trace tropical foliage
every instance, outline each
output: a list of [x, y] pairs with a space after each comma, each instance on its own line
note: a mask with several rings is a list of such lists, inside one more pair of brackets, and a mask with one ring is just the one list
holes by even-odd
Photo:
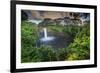
[[73, 42], [70, 43], [68, 47], [59, 49], [60, 50], [55, 50], [55, 49], [49, 46], [41, 45], [40, 47], [36, 47], [36, 42], [39, 38], [38, 29], [38, 25], [37, 25], [34, 23], [28, 22], [26, 21], [22, 21], [21, 24], [21, 61], [22, 63], [27, 62], [38, 62], [53, 61], [60, 61], [75, 60], [82, 60], [89, 59], [90, 57], [90, 28], [89, 24], [87, 24], [83, 26], [71, 25], [67, 25], [63, 27], [55, 25], [54, 26], [52, 25], [53, 26], [48, 26], [49, 29], [52, 29], [53, 32], [63, 32], [72, 36], [73, 36], [74, 40], [73, 38]]

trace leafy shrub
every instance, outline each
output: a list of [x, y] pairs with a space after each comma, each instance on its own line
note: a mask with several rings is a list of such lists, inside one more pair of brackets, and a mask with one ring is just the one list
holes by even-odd
[[37, 53], [38, 51], [38, 55], [42, 62], [47, 61], [55, 61], [56, 59], [55, 55], [55, 51], [50, 47], [46, 46], [42, 46], [39, 48], [38, 49]]
[[53, 32], [59, 33], [62, 32], [63, 34], [63, 31], [64, 27], [60, 25], [55, 25], [51, 26], [48, 26], [49, 29]]
[[77, 33], [81, 31], [82, 27], [77, 25], [66, 25], [64, 29], [63, 28], [63, 32], [64, 32], [68, 34], [73, 36], [74, 37], [75, 37]]
[[25, 62], [30, 61], [29, 55], [29, 51], [30, 53], [33, 47], [34, 49], [33, 45], [34, 46], [36, 42], [36, 39], [38, 39], [38, 32], [36, 27], [38, 27], [36, 25], [30, 22], [28, 22], [22, 21], [21, 26], [21, 51], [22, 53], [21, 54], [22, 62], [27, 61]]
[[[56, 59], [55, 55], [56, 55], [53, 49], [49, 47], [43, 46], [39, 47], [41, 48], [37, 48], [35, 47], [30, 49], [30, 51], [23, 52], [24, 56], [25, 55], [23, 59], [22, 58], [22, 62], [39, 62], [52, 61], [56, 61]], [[28, 48], [27, 47], [27, 49], [28, 49]], [[25, 51], [25, 50], [24, 49], [24, 51]], [[26, 52], [27, 52], [27, 53], [26, 54]]]
[[55, 50], [55, 49], [49, 46], [45, 46], [43, 45], [39, 47], [36, 47], [36, 40], [40, 39], [39, 38], [38, 31], [38, 26], [35, 24], [30, 22], [22, 21], [21, 26], [21, 61], [22, 63], [29, 62], [40, 62], [53, 61], [57, 61], [72, 60], [82, 60], [89, 59], [90, 57], [90, 26], [88, 24], [83, 26], [70, 25], [64, 26], [66, 27], [56, 26], [48, 26], [49, 29], [52, 29], [53, 32], [63, 32], [67, 34], [72, 35], [74, 38], [73, 42], [71, 44], [70, 43], [68, 47], [59, 49], [60, 50]]
[[21, 39], [22, 43], [25, 43], [31, 45], [29, 44], [33, 45], [31, 44], [35, 45], [36, 39], [38, 39], [38, 30], [36, 25], [30, 22], [22, 22], [21, 25]]
[[81, 31], [77, 33], [73, 43], [70, 44], [68, 48], [69, 50], [69, 54], [67, 54], [66, 59], [67, 60], [80, 60], [89, 59], [90, 57], [90, 34], [89, 36], [90, 32], [89, 25], [87, 25], [83, 27], [82, 31]]
[[64, 61], [66, 57], [66, 56], [68, 53], [68, 49], [67, 48], [63, 48], [58, 51], [57, 52], [59, 60], [60, 61]]

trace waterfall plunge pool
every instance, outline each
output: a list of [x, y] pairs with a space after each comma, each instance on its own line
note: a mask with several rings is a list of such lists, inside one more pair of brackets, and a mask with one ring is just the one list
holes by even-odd
[[63, 33], [57, 33], [49, 32], [48, 33], [47, 28], [43, 28], [43, 31], [39, 33], [40, 37], [41, 38], [37, 41], [36, 46], [36, 47], [40, 47], [41, 45], [50, 46], [55, 49], [62, 48], [66, 48], [73, 40], [73, 39], [70, 35], [66, 35]]

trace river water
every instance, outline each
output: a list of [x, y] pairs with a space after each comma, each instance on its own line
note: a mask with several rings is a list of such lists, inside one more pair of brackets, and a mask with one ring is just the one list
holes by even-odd
[[53, 40], [45, 41], [41, 41], [42, 38], [44, 38], [44, 32], [40, 32], [39, 35], [40, 33], [40, 38], [37, 42], [36, 44], [38, 44], [35, 46], [40, 47], [41, 45], [50, 46], [55, 49], [64, 48], [66, 48], [73, 40], [73, 38], [71, 36], [64, 33], [59, 33], [47, 32], [48, 36], [47, 34], [47, 37], [53, 37], [54, 39]]

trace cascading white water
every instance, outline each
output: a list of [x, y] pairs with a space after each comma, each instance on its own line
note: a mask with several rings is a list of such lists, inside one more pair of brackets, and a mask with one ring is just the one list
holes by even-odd
[[44, 33], [44, 38], [47, 38], [47, 29], [45, 28], [43, 29]]
[[54, 37], [52, 36], [47, 36], [47, 28], [43, 28], [44, 37], [39, 40], [44, 41], [50, 41], [54, 39]]

